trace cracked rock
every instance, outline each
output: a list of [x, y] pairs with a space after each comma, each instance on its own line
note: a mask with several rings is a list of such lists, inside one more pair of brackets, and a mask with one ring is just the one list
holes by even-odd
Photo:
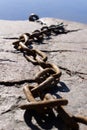
[[[23, 86], [27, 84], [27, 83], [32, 84], [33, 80], [35, 76], [39, 71], [40, 70], [38, 66], [35, 66], [31, 63], [26, 60], [22, 53], [19, 52], [14, 49], [12, 43], [13, 42], [22, 34], [27, 32], [28, 33], [32, 33], [34, 30], [42, 28], [40, 27], [42, 26], [38, 23], [34, 23], [27, 21], [2, 21], [1, 19], [0, 24], [0, 130], [25, 130], [23, 129], [30, 130], [65, 130], [65, 126], [60, 120], [57, 112], [57, 116], [53, 115], [49, 116], [51, 117], [46, 117], [46, 120], [43, 120], [40, 115], [34, 112], [30, 111], [24, 111], [19, 108], [18, 107], [19, 104], [26, 102], [26, 98], [23, 92]], [[46, 38], [43, 42], [43, 44], [34, 44], [33, 47], [43, 51], [43, 52], [47, 54], [48, 58], [48, 62], [58, 65], [62, 72], [62, 75], [60, 79], [60, 83], [58, 85], [57, 89], [54, 88], [53, 93], [58, 97], [62, 97], [69, 100], [69, 104], [65, 107], [67, 111], [73, 115], [79, 115], [86, 116], [87, 118], [87, 25], [79, 23], [62, 20], [50, 18], [43, 18], [44, 22], [48, 25], [50, 25], [59, 22], [63, 22], [68, 25], [66, 28], [67, 30], [71, 30], [73, 31], [69, 31], [67, 34], [55, 35], [57, 36], [52, 35], [50, 39], [46, 40]], [[87, 126], [80, 124], [79, 124], [81, 130], [86, 130]], [[68, 127], [66, 130], [69, 130]]]

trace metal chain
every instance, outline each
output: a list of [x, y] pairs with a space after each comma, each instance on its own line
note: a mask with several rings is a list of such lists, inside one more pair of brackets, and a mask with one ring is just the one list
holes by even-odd
[[[39, 111], [41, 108], [43, 113], [45, 111], [46, 111], [49, 109], [55, 109], [59, 114], [64, 121], [65, 123], [70, 129], [75, 130], [79, 130], [79, 127], [78, 122], [79, 122], [83, 123], [87, 125], [87, 119], [84, 117], [77, 117], [69, 115], [65, 110], [63, 106], [68, 104], [68, 100], [62, 98], [60, 99], [56, 99], [49, 93], [47, 93], [47, 91], [49, 88], [54, 86], [58, 84], [59, 83], [61, 74], [62, 74], [59, 68], [54, 64], [47, 62], [47, 58], [48, 58], [46, 54], [39, 50], [35, 49], [30, 49], [30, 45], [34, 43], [32, 42], [37, 42], [37, 41], [41, 42], [46, 37], [48, 37], [53, 34], [53, 33], [57, 35], [58, 34], [66, 33], [67, 32], [64, 27], [63, 23], [62, 23], [58, 25], [45, 26], [43, 27], [39, 30], [35, 30], [35, 31], [31, 33], [33, 34], [25, 33], [19, 37], [18, 41], [14, 42], [13, 44], [15, 49], [16, 49], [22, 52], [24, 56], [27, 60], [31, 62], [35, 65], [37, 65], [41, 67], [41, 71], [38, 73], [34, 79], [34, 82], [37, 84], [32, 86], [28, 85], [23, 88], [24, 92], [29, 103], [27, 104], [25, 104], [18, 106], [22, 109], [33, 109]], [[37, 98], [35, 97], [39, 97], [40, 99], [39, 101], [35, 99]]]

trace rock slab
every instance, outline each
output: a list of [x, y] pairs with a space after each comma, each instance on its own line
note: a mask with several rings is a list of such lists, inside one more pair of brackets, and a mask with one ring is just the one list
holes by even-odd
[[[23, 129], [30, 130], [65, 130], [65, 128], [61, 123], [58, 117], [59, 116], [51, 115], [51, 117], [45, 117], [45, 119], [44, 119], [39, 115], [36, 113], [31, 114], [33, 113], [31, 111], [27, 112], [22, 110], [17, 107], [20, 103], [26, 102], [26, 98], [23, 92], [23, 86], [31, 82], [32, 78], [37, 74], [39, 70], [38, 66], [35, 66], [31, 63], [26, 60], [21, 53], [17, 52], [13, 47], [12, 43], [17, 39], [14, 39], [18, 37], [22, 34], [27, 32], [28, 33], [32, 33], [34, 30], [39, 29], [43, 26], [38, 23], [35, 23], [27, 21], [6, 21], [0, 20], [0, 130], [25, 130]], [[47, 54], [48, 58], [48, 62], [53, 63], [59, 66], [62, 72], [62, 75], [60, 81], [56, 90], [54, 88], [54, 94], [58, 97], [62, 97], [68, 99], [69, 103], [68, 104], [65, 108], [67, 111], [73, 115], [82, 115], [87, 117], [87, 25], [86, 25], [79, 23], [50, 18], [42, 18], [42, 19], [48, 26], [52, 24], [56, 24], [62, 22], [64, 22], [64, 24], [67, 24], [66, 28], [67, 30], [71, 30], [72, 31], [68, 33], [55, 36], [52, 35], [49, 40], [44, 40], [42, 44], [35, 44], [34, 43], [33, 48], [37, 48], [41, 50]], [[82, 130], [86, 130], [87, 126], [80, 124], [80, 129]]]

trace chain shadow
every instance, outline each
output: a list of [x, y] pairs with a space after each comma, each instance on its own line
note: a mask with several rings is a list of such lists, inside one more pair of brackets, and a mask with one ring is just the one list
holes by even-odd
[[41, 112], [41, 114], [33, 110], [26, 110], [24, 115], [24, 119], [28, 127], [29, 127], [33, 130], [40, 130], [45, 129], [46, 130], [50, 130], [54, 127], [59, 130], [69, 130], [63, 121], [58, 114], [57, 116], [56, 116], [53, 111], [53, 110], [50, 109], [47, 113], [42, 114]]
[[[50, 130], [54, 127], [59, 130], [69, 130], [61, 118], [58, 113], [51, 109], [49, 109], [49, 110], [45, 112], [46, 113], [41, 112], [41, 110], [38, 112], [34, 110], [26, 110], [24, 114], [24, 119], [28, 127], [29, 127], [33, 130], [40, 130], [44, 129], [46, 130]], [[60, 82], [56, 87], [55, 85], [55, 90], [53, 86], [49, 91], [44, 91], [44, 93], [48, 93], [47, 92], [52, 94], [56, 96], [56, 98], [61, 98], [61, 96], [57, 94], [58, 91], [63, 92], [67, 92], [71, 91], [69, 89], [64, 82]]]
[[66, 84], [63, 82], [61, 81], [59, 82], [60, 86], [58, 86], [58, 91], [63, 92], [69, 92], [70, 90]]
[[[63, 82], [62, 81], [60, 82], [55, 86], [49, 88], [51, 89], [47, 88], [45, 92], [44, 90], [44, 93], [48, 93], [47, 92], [52, 94], [53, 95], [57, 97], [55, 98], [63, 98], [57, 93], [59, 92], [63, 92], [63, 93], [71, 91], [70, 90], [67, 85]], [[54, 88], [55, 88], [55, 89], [54, 90]]]

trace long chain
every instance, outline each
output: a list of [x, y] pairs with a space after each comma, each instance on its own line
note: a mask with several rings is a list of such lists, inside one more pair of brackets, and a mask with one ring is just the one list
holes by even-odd
[[[47, 58], [48, 58], [46, 54], [39, 50], [35, 49], [31, 49], [30, 46], [32, 44], [35, 42], [41, 42], [47, 37], [48, 37], [53, 34], [57, 35], [58, 34], [66, 33], [69, 32], [65, 30], [63, 23], [62, 23], [57, 25], [45, 26], [43, 27], [39, 30], [35, 30], [35, 31], [31, 33], [33, 34], [25, 33], [19, 37], [19, 39], [15, 42], [13, 44], [15, 49], [16, 49], [19, 51], [21, 51], [26, 59], [34, 64], [39, 66], [41, 70], [36, 76], [33, 81], [34, 81], [35, 85], [28, 85], [23, 88], [24, 92], [29, 103], [27, 104], [25, 104], [18, 106], [22, 109], [33, 109], [39, 111], [41, 108], [43, 113], [48, 110], [51, 109], [55, 109], [59, 114], [63, 120], [69, 128], [75, 130], [79, 130], [79, 127], [78, 122], [79, 122], [83, 123], [87, 125], [87, 119], [84, 117], [77, 117], [72, 115], [72, 116], [68, 114], [65, 110], [63, 106], [68, 104], [68, 100], [61, 98], [54, 98], [49, 92], [48, 94], [48, 90], [52, 87], [56, 86], [59, 82], [60, 81], [60, 77], [62, 73], [59, 68], [55, 64], [47, 62]], [[39, 101], [35, 98], [38, 97], [41, 99]]]

